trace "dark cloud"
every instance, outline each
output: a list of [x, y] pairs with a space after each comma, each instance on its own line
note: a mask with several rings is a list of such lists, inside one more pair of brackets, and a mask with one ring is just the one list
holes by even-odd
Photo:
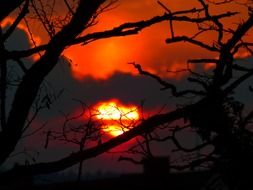
[[[6, 108], [8, 113], [9, 110], [11, 105], [11, 101], [13, 100], [15, 89], [16, 91], [16, 83], [17, 85], [23, 76], [23, 72], [19, 66], [18, 67], [18, 63], [12, 60], [9, 60], [8, 62], [7, 73], [7, 80], [9, 84], [13, 84], [11, 85], [9, 85], [6, 92], [7, 102], [6, 104], [7, 108]], [[28, 38], [27, 40], [27, 36], [26, 32], [20, 29], [16, 29], [6, 41], [5, 43], [5, 47], [6, 49], [11, 51], [16, 50], [18, 51], [19, 50], [29, 49], [30, 48], [30, 44]], [[28, 60], [19, 60], [22, 61], [29, 67], [31, 64], [32, 63]], [[3, 27], [3, 32], [6, 32], [9, 27], [9, 25], [7, 25], [4, 29]]]
[[[237, 89], [235, 89], [234, 94], [233, 96], [237, 99], [236, 100], [240, 101], [246, 105], [247, 109], [251, 109], [253, 104], [253, 97], [252, 99], [253, 92], [249, 91], [249, 87], [251, 86], [252, 88], [253, 84], [253, 77], [251, 76], [250, 78], [237, 87]], [[253, 57], [247, 57], [249, 58], [240, 59], [236, 60], [235, 63], [242, 66], [250, 69], [251, 67], [252, 69]], [[237, 79], [239, 78], [237, 77], [243, 76], [241, 75], [246, 73], [240, 72], [235, 72], [234, 75], [233, 81]]]
[[[112, 99], [117, 99], [124, 104], [132, 104], [139, 105], [144, 101], [144, 109], [149, 110], [159, 109], [165, 105], [169, 108], [174, 108], [176, 99], [171, 96], [170, 90], [161, 90], [162, 86], [156, 81], [146, 76], [134, 76], [131, 74], [122, 73], [118, 72], [113, 74], [111, 77], [106, 80], [98, 80], [88, 77], [87, 77], [82, 80], [77, 80], [72, 77], [70, 65], [62, 58], [59, 63], [49, 75], [46, 79], [46, 81], [43, 85], [47, 92], [55, 94], [59, 92], [63, 92], [59, 99], [55, 103], [52, 108], [52, 112], [47, 112], [45, 113], [54, 115], [54, 111], [59, 111], [70, 112], [75, 110], [78, 106], [77, 102], [73, 100], [80, 100], [91, 106], [101, 101], [106, 101]], [[184, 79], [180, 80], [172, 80], [171, 78], [169, 82], [175, 83], [179, 89], [183, 89], [188, 88], [189, 83]], [[183, 103], [180, 99], [178, 102]], [[192, 84], [194, 88], [198, 88]]]
[[99, 101], [105, 101], [111, 99], [117, 99], [126, 104], [135, 104], [139, 105], [141, 101], [145, 101], [145, 104], [148, 108], [160, 106], [165, 103], [169, 101], [169, 93], [165, 91], [160, 91], [160, 85], [155, 81], [146, 77], [137, 76], [133, 76], [130, 74], [116, 73], [106, 80], [97, 80], [90, 78], [84, 78], [82, 81], [73, 79], [70, 73], [70, 69], [67, 63], [63, 61], [61, 61], [48, 77], [45, 85], [51, 89], [56, 92], [63, 90], [64, 92], [58, 103], [63, 108], [71, 108], [72, 103], [71, 99], [78, 99], [83, 101], [86, 103], [91, 105]]
[[[22, 30], [18, 29], [14, 31], [10, 37], [11, 38], [8, 38], [5, 44], [5, 47], [9, 50], [21, 50], [28, 49], [30, 46], [29, 41], [28, 41], [26, 32]], [[7, 27], [3, 29], [3, 32], [5, 32], [9, 27], [10, 26], [5, 26]]]

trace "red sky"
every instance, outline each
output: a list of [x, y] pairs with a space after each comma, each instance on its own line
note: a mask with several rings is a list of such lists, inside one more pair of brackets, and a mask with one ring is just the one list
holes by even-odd
[[[145, 69], [161, 75], [162, 77], [176, 78], [180, 79], [184, 73], [176, 74], [177, 75], [165, 72], [168, 70], [174, 71], [186, 68], [186, 60], [188, 59], [205, 57], [206, 58], [215, 56], [194, 46], [184, 43], [170, 45], [166, 45], [165, 39], [169, 37], [169, 22], [165, 22], [151, 26], [139, 34], [134, 36], [112, 38], [97, 41], [85, 46], [76, 45], [66, 49], [63, 55], [72, 61], [72, 73], [75, 78], [80, 79], [89, 76], [95, 79], [106, 79], [118, 71], [126, 73], [137, 74], [133, 67], [126, 63], [133, 62], [141, 64]], [[97, 20], [99, 23], [89, 29], [85, 33], [110, 29], [125, 22], [131, 22], [148, 19], [157, 15], [161, 15], [166, 11], [154, 0], [120, 0], [113, 9], [102, 13]], [[175, 11], [194, 8], [195, 7], [201, 7], [199, 3], [195, 0], [178, 0], [176, 1], [162, 1], [170, 10]], [[174, 24], [175, 35], [193, 35], [197, 30], [196, 25], [178, 22]], [[48, 39], [40, 24], [32, 20], [30, 25], [37, 43], [45, 43]], [[221, 11], [243, 11], [242, 7], [232, 2], [230, 6], [222, 6], [216, 7], [210, 6], [211, 13], [217, 13]], [[223, 22], [230, 27], [236, 27], [239, 22], [246, 17], [245, 12], [243, 16], [233, 18], [233, 22]], [[215, 39], [214, 33], [209, 33], [200, 37], [200, 39], [209, 43], [214, 43], [211, 39]], [[62, 15], [65, 11], [62, 1], [58, 1], [58, 5], [56, 11], [57, 16]], [[26, 30], [24, 24], [18, 28]]]
[[[186, 59], [181, 56], [175, 56], [183, 53], [186, 57], [189, 53], [194, 55], [194, 51], [188, 47], [181, 47], [180, 53], [177, 53], [177, 46], [169, 47], [165, 44], [165, 40], [169, 35], [169, 29], [167, 21], [146, 29], [137, 36], [122, 37], [103, 40], [90, 44], [84, 47], [77, 46], [67, 49], [64, 54], [73, 61], [73, 70], [76, 75], [75, 76], [83, 77], [89, 75], [97, 79], [105, 79], [117, 71], [128, 73], [137, 73], [130, 65], [126, 64], [134, 61], [144, 66], [145, 68], [154, 72], [163, 73], [168, 69], [176, 70], [186, 66], [179, 64]], [[120, 1], [119, 6], [111, 11], [106, 12], [99, 17], [99, 23], [91, 31], [97, 31], [105, 29], [109, 29], [119, 25], [125, 22], [132, 22], [151, 18], [156, 15], [160, 15], [164, 13], [164, 10], [154, 1]]]
[[[215, 56], [194, 46], [182, 43], [169, 46], [165, 44], [165, 39], [169, 37], [169, 22], [163, 22], [146, 29], [137, 36], [123, 37], [107, 39], [94, 42], [83, 47], [79, 46], [75, 46], [67, 49], [63, 54], [73, 61], [73, 65], [72, 69], [75, 77], [82, 78], [86, 76], [90, 76], [99, 79], [105, 79], [107, 78], [117, 71], [128, 73], [136, 74], [136, 71], [129, 65], [127, 63], [132, 62], [136, 62], [140, 64], [146, 69], [155, 73], [157, 73], [165, 77], [180, 78], [181, 74], [176, 75], [167, 73], [166, 70], [179, 70], [186, 67], [186, 59], [191, 58], [211, 57]], [[156, 15], [161, 15], [165, 12], [164, 9], [159, 6], [155, 0], [144, 0], [138, 1], [131, 0], [127, 1], [119, 1], [118, 7], [102, 14], [98, 19], [99, 23], [89, 31], [89, 32], [112, 28], [126, 22], [131, 22], [151, 18]], [[199, 4], [192, 0], [187, 1], [179, 0], [176, 2], [165, 1], [170, 9], [176, 11], [195, 7], [196, 6], [200, 7]], [[175, 23], [175, 35], [192, 35], [196, 30], [196, 25], [181, 23]], [[238, 5], [233, 4], [230, 6], [220, 6], [218, 10], [229, 11], [238, 10]], [[216, 37], [211, 33], [202, 37], [202, 40], [211, 43], [210, 37]], [[213, 10], [211, 6], [211, 12], [217, 13], [217, 8]], [[233, 24], [237, 22], [235, 18]]]
[[[135, 62], [142, 65], [144, 69], [151, 71], [165, 77], [180, 79], [183, 74], [170, 74], [165, 71], [170, 70], [179, 70], [186, 67], [186, 60], [194, 58], [209, 58], [215, 56], [194, 46], [183, 43], [167, 46], [164, 41], [170, 36], [169, 31], [169, 25], [167, 21], [150, 27], [146, 29], [139, 34], [135, 36], [122, 37], [100, 40], [84, 46], [77, 45], [66, 49], [63, 55], [72, 60], [71, 65], [72, 75], [78, 82], [83, 81], [85, 77], [90, 77], [96, 80], [97, 79], [109, 80], [116, 72], [120, 72], [134, 75], [138, 75], [132, 66], [126, 63]], [[99, 23], [85, 32], [87, 33], [109, 29], [126, 22], [131, 22], [148, 19], [157, 15], [161, 15], [166, 11], [158, 5], [156, 0], [120, 0], [117, 7], [100, 15], [98, 18]], [[185, 0], [169, 1], [165, 0], [163, 1], [172, 11], [190, 9], [200, 5], [194, 0]], [[48, 39], [42, 29], [42, 25], [37, 22], [31, 20], [31, 30], [33, 31], [35, 39], [38, 44], [46, 43]], [[192, 35], [196, 30], [196, 26], [191, 24], [179, 23], [175, 23], [175, 35]], [[220, 6], [218, 10], [211, 7], [211, 11], [214, 13], [221, 11], [237, 11], [241, 10], [238, 5], [232, 3], [231, 6]], [[227, 26], [235, 28], [240, 21], [245, 18], [240, 17], [235, 17], [231, 23], [225, 22]], [[210, 33], [201, 37], [201, 40], [211, 43], [210, 39], [215, 38], [214, 34]], [[27, 31], [24, 24], [19, 25], [19, 29]], [[82, 97], [89, 96], [83, 89], [78, 90], [84, 94]], [[61, 6], [59, 3], [58, 14], [61, 15]], [[92, 94], [91, 96], [95, 96], [100, 97], [100, 94]], [[130, 92], [127, 98], [131, 98]], [[11, 19], [4, 21], [6, 22], [11, 21]], [[102, 86], [106, 84], [96, 84]], [[61, 0], [57, 2], [62, 2]]]

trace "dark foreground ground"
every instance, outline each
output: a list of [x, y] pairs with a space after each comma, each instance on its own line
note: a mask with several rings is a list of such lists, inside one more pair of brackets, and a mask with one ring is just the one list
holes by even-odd
[[97, 179], [85, 181], [82, 181], [78, 183], [74, 182], [52, 184], [42, 185], [30, 185], [26, 184], [24, 187], [18, 186], [18, 187], [14, 184], [3, 187], [0, 186], [0, 190], [15, 189], [23, 189], [27, 190], [27, 189], [50, 190], [99, 190], [103, 189], [114, 190], [124, 190], [145, 189], [149, 189], [151, 188], [157, 190], [162, 190], [166, 189], [171, 190], [187, 190], [191, 189], [193, 190], [197, 190], [201, 189], [210, 177], [210, 174], [207, 172], [188, 172], [184, 173], [172, 173], [165, 176], [155, 176], [157, 175], [150, 176], [146, 176], [142, 174], [135, 174], [123, 175], [115, 178], [103, 179]]

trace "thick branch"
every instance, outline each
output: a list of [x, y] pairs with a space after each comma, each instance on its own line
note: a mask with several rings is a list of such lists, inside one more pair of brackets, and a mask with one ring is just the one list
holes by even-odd
[[92, 148], [84, 150], [81, 152], [72, 153], [72, 154], [60, 160], [48, 163], [41, 163], [28, 166], [19, 166], [5, 173], [1, 177], [1, 179], [7, 179], [12, 176], [21, 175], [32, 175], [45, 174], [60, 171], [80, 162], [80, 161], [95, 157], [105, 152], [110, 150], [115, 147], [130, 140], [131, 139], [145, 132], [151, 131], [156, 127], [165, 123], [172, 122], [179, 119], [184, 117], [191, 110], [194, 105], [192, 105], [187, 107], [173, 111], [169, 113], [165, 114], [156, 115], [144, 121], [140, 124], [134, 128], [102, 144]]
[[188, 60], [188, 63], [216, 63], [219, 61], [216, 59], [192, 59]]
[[[161, 16], [157, 16], [145, 21], [134, 22], [126, 23], [112, 29], [103, 31], [101, 32], [97, 32], [91, 33], [68, 42], [68, 46], [69, 46], [81, 43], [86, 44], [96, 40], [114, 37], [119, 36], [135, 35], [139, 33], [143, 29], [160, 22], [168, 20], [180, 21], [191, 22], [203, 22], [209, 19], [205, 18], [206, 17], [200, 18], [191, 18], [183, 16], [175, 16], [175, 15], [187, 13], [192, 12], [196, 12], [200, 10], [193, 9], [193, 10], [182, 11], [173, 13], [171, 14], [167, 14], [167, 13]], [[31, 49], [20, 51], [15, 51], [9, 52], [8, 58], [13, 59], [21, 58], [30, 56], [37, 52], [44, 51], [49, 46], [45, 45], [42, 45]], [[195, 43], [197, 45], [201, 45], [211, 51], [218, 51], [215, 47], [211, 47], [191, 39], [191, 43]], [[234, 16], [233, 15], [237, 13], [227, 13], [225, 14], [224, 14], [213, 16], [219, 18]], [[186, 39], [181, 39], [181, 41], [185, 40]], [[177, 40], [178, 38], [174, 39]]]
[[248, 19], [248, 20], [241, 25], [240, 24], [235, 32], [234, 32], [232, 37], [227, 41], [226, 46], [230, 52], [235, 46], [249, 30], [252, 28], [253, 24], [253, 13]]
[[233, 51], [233, 55], [234, 54], [238, 52], [240, 48], [244, 47], [245, 48], [250, 52], [251, 52], [252, 56], [253, 55], [252, 51], [249, 47], [249, 46], [253, 47], [253, 43], [246, 42], [242, 42], [238, 44], [237, 44], [234, 49]]
[[98, 8], [105, 0], [90, 0], [88, 1], [80, 1], [80, 2], [75, 14], [69, 24], [64, 27], [60, 32], [55, 35], [49, 43], [46, 51], [44, 55], [28, 70], [26, 74], [23, 78], [16, 92], [12, 106], [9, 115], [7, 122], [7, 129], [4, 133], [0, 133], [0, 148], [1, 152], [0, 157], [0, 165], [6, 160], [9, 155], [14, 149], [21, 136], [24, 125], [30, 109], [36, 97], [39, 90], [40, 86], [44, 79], [57, 63], [59, 57], [69, 42], [75, 39], [85, 28], [87, 24], [94, 14]]

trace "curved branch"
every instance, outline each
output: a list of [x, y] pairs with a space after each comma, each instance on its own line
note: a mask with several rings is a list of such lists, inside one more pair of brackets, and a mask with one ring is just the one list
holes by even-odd
[[78, 163], [83, 160], [89, 159], [97, 156], [115, 147], [120, 145], [141, 134], [152, 130], [156, 127], [165, 123], [172, 122], [179, 119], [183, 117], [190, 112], [194, 105], [190, 105], [190, 106], [180, 109], [164, 114], [156, 115], [144, 121], [140, 124], [134, 128], [100, 145], [84, 150], [80, 152], [73, 153], [65, 158], [52, 162], [48, 163], [40, 163], [32, 165], [26, 166], [18, 166], [2, 174], [1, 180], [10, 179], [10, 177], [21, 175], [31, 175], [46, 174], [59, 171], [67, 168], [73, 165]]
[[227, 41], [226, 46], [230, 52], [233, 48], [235, 48], [236, 45], [248, 31], [252, 28], [253, 24], [253, 14], [251, 14], [249, 18], [248, 18], [246, 22], [245, 22], [241, 25], [239, 25], [235, 32], [233, 34], [231, 38]]
[[217, 63], [218, 61], [218, 59], [213, 59], [209, 58], [211, 59], [192, 59], [188, 60], [188, 63]]
[[141, 75], [145, 75], [150, 77], [154, 79], [160, 84], [163, 86], [162, 90], [170, 89], [173, 96], [178, 97], [183, 96], [187, 94], [189, 94], [198, 95], [203, 96], [207, 94], [203, 91], [189, 90], [179, 91], [178, 93], [176, 86], [162, 79], [158, 76], [147, 71], [144, 71], [140, 65], [135, 63], [130, 63], [128, 64], [132, 64], [138, 71]]
[[249, 46], [253, 47], [253, 43], [247, 42], [243, 42], [242, 40], [242, 42], [238, 44], [234, 47], [233, 54], [237, 53], [238, 52], [240, 48], [244, 47], [245, 48], [253, 55], [252, 51]]
[[[103, 31], [101, 32], [96, 32], [85, 35], [68, 42], [68, 46], [74, 45], [82, 43], [83, 44], [87, 44], [89, 43], [97, 40], [120, 36], [135, 35], [137, 34], [145, 28], [158, 23], [169, 20], [179, 21], [192, 22], [203, 22], [209, 19], [205, 18], [206, 17], [200, 18], [193, 18], [182, 16], [176, 16], [174, 15], [189, 13], [199, 12], [201, 10], [195, 9], [190, 9], [192, 10], [181, 11], [175, 12], [171, 14], [167, 14], [167, 13], [161, 16], [157, 16], [147, 20], [135, 22], [126, 23], [112, 29]], [[33, 55], [35, 53], [46, 50], [49, 46], [47, 44], [26, 50], [20, 51], [11, 51], [7, 54], [7, 58], [12, 59], [16, 59]], [[223, 18], [232, 16], [236, 14], [237, 13], [227, 13], [223, 14], [214, 16], [216, 18]], [[211, 51], [219, 51], [215, 47], [211, 47], [206, 45], [206, 49], [207, 48]], [[195, 42], [195, 44], [199, 44], [201, 43]], [[178, 36], [174, 39], [177, 40]], [[193, 38], [191, 41], [194, 42]]]

